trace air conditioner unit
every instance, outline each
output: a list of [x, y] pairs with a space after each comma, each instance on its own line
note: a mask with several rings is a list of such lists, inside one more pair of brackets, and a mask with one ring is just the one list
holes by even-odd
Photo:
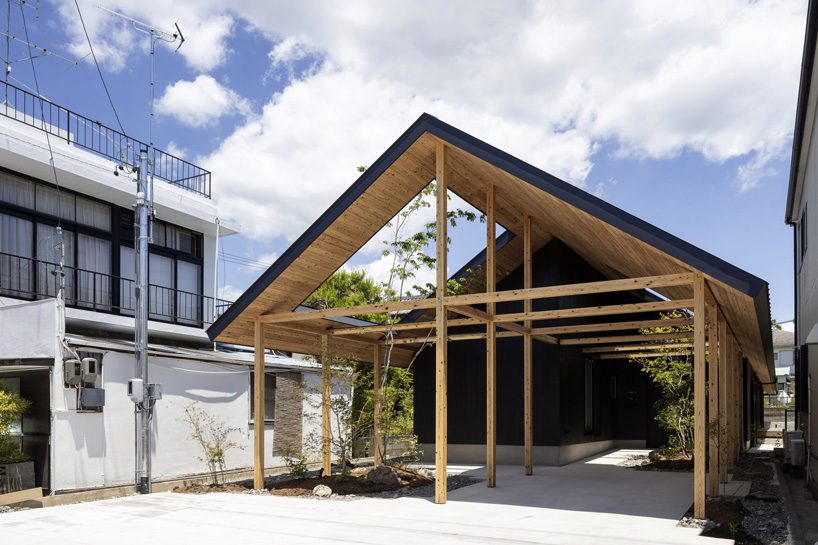
[[64, 361], [63, 368], [64, 366], [64, 382], [70, 386], [78, 386], [82, 380], [82, 364], [80, 360], [74, 359], [69, 359]]
[[100, 363], [96, 358], [86, 357], [81, 360], [82, 381], [86, 383], [94, 383], [101, 375], [101, 368]]

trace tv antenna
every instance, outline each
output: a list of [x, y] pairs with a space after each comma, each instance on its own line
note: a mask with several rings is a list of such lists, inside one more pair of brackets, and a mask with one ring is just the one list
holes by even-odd
[[168, 32], [99, 5], [102, 10], [131, 24], [135, 30], [148, 35], [150, 47], [150, 63], [149, 86], [150, 91], [149, 142], [147, 147], [139, 150], [136, 163], [137, 183], [136, 204], [134, 217], [136, 230], [135, 237], [136, 269], [135, 292], [136, 299], [134, 345], [135, 361], [135, 378], [128, 383], [128, 394], [135, 405], [136, 451], [135, 460], [135, 485], [137, 493], [146, 494], [151, 492], [151, 425], [155, 402], [161, 398], [161, 387], [157, 384], [150, 384], [148, 374], [148, 246], [152, 239], [154, 210], [154, 140], [153, 133], [155, 90], [155, 55], [157, 42], [179, 43], [174, 52], [178, 51], [185, 39], [177, 23], [173, 23], [177, 32]]

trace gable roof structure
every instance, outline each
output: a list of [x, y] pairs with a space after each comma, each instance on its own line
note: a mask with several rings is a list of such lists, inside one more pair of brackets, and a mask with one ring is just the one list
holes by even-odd
[[[532, 244], [534, 252], [556, 236], [609, 279], [696, 272], [703, 274], [741, 349], [763, 382], [772, 382], [773, 366], [768, 286], [765, 281], [598, 198], [468, 134], [428, 114], [423, 114], [357, 179], [206, 332], [212, 340], [253, 345], [254, 320], [264, 314], [291, 312], [316, 288], [352, 256], [435, 177], [435, 146], [441, 140], [449, 148], [450, 176], [447, 187], [481, 212], [485, 212], [486, 184], [490, 180], [496, 187], [496, 220], [509, 232], [509, 247], [522, 235], [524, 216], [532, 217]], [[281, 349], [299, 351], [304, 343], [291, 342], [291, 330], [271, 324], [266, 335], [274, 335]], [[366, 361], [371, 361], [371, 348], [350, 340], [338, 339], [340, 350]], [[687, 285], [655, 290], [668, 299], [691, 298], [692, 290]], [[309, 331], [315, 335], [314, 346], [318, 346], [321, 328], [333, 327], [329, 322]], [[409, 351], [404, 349], [401, 357], [410, 358]]]

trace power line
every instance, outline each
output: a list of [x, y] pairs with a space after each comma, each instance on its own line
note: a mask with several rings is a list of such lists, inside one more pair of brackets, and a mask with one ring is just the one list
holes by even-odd
[[93, 48], [91, 40], [84, 21], [78, 1], [79, 0], [74, 0], [74, 1], [83, 30], [88, 43], [93, 60], [96, 67], [103, 87], [118, 124], [121, 132], [125, 134], [125, 130], [118, 114], [102, 72]]

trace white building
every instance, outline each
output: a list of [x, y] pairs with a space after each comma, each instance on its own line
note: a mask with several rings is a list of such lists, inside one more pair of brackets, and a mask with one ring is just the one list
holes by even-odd
[[794, 375], [794, 333], [783, 330], [773, 330], [773, 352], [776, 375], [776, 387], [779, 392], [791, 390], [793, 385]]
[[[129, 167], [143, 143], [9, 85], [6, 104], [0, 107], [0, 381], [33, 403], [21, 422], [19, 439], [24, 452], [34, 459], [37, 483], [52, 492], [131, 483], [134, 477], [134, 406], [125, 393], [127, 381], [134, 376], [133, 337], [134, 293], [133, 206], [136, 183]], [[217, 208], [210, 198], [210, 172], [157, 149], [154, 156], [156, 221], [149, 263], [149, 379], [162, 385], [164, 395], [155, 409], [153, 474], [156, 479], [206, 472], [206, 467], [182, 420], [184, 408], [194, 401], [234, 429], [234, 441], [249, 447], [229, 453], [228, 469], [252, 467], [251, 354], [216, 350], [203, 331], [229, 303], [215, 299], [217, 238], [235, 233], [237, 229], [219, 222]], [[268, 354], [266, 444], [280, 449], [284, 436], [289, 443], [308, 435], [316, 424], [310, 384], [318, 380], [313, 363]], [[72, 385], [65, 381], [63, 362], [76, 357], [96, 357], [101, 363], [101, 375]], [[58, 304], [60, 248], [57, 226], [61, 227], [64, 250], [65, 309]], [[50, 137], [58, 187], [52, 170], [46, 132]], [[104, 395], [102, 406], [91, 397]], [[274, 466], [282, 460], [268, 457]]]

